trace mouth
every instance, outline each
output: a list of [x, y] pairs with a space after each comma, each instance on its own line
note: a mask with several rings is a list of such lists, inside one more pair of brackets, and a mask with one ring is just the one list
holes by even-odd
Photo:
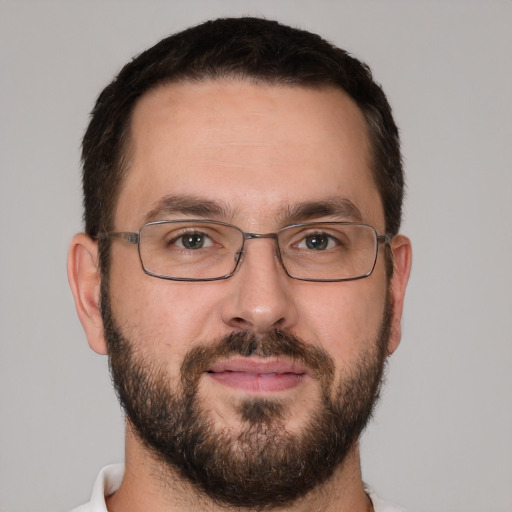
[[208, 368], [206, 375], [217, 383], [245, 392], [258, 393], [273, 393], [291, 389], [299, 385], [308, 375], [307, 371], [301, 364], [281, 359], [271, 359], [253, 357], [249, 358], [236, 358], [218, 362]]

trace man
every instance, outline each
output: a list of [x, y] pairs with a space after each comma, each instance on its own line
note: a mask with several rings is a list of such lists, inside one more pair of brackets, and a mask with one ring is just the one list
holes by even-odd
[[378, 393], [386, 358], [398, 347], [403, 299], [412, 259], [409, 239], [399, 234], [403, 186], [398, 134], [387, 100], [365, 65], [312, 34], [260, 19], [226, 19], [209, 22], [167, 38], [129, 63], [99, 97], [83, 142], [83, 177], [86, 233], [74, 236], [69, 253], [69, 278], [79, 316], [92, 349], [108, 356], [115, 388], [126, 414], [126, 465], [106, 468], [99, 476], [91, 502], [78, 511], [196, 511], [237, 510], [394, 511], [363, 487], [357, 441], [371, 414]]

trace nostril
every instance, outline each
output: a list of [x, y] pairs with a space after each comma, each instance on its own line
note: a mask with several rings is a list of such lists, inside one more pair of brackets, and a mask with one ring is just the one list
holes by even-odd
[[242, 328], [244, 328], [247, 326], [248, 322], [244, 319], [240, 317], [236, 317], [232, 319], [232, 325]]

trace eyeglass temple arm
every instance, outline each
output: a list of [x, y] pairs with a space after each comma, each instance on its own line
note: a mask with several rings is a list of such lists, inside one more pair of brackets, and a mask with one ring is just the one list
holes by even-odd
[[385, 243], [389, 243], [394, 237], [392, 234], [388, 233], [385, 234], [377, 235], [377, 242], [378, 244]]
[[95, 238], [98, 239], [104, 239], [119, 238], [124, 240], [132, 244], [137, 245], [139, 241], [139, 234], [132, 232], [103, 232], [97, 234]]

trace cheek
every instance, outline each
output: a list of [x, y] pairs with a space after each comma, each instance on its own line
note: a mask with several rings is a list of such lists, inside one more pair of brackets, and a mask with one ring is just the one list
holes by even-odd
[[329, 353], [335, 360], [337, 366], [349, 365], [360, 357], [362, 353], [372, 348], [380, 329], [385, 305], [386, 293], [385, 280], [372, 275], [372, 277], [357, 281], [342, 283], [331, 283], [321, 289], [316, 290], [315, 300], [304, 298], [301, 303], [301, 333], [297, 333], [307, 341], [314, 342]]
[[205, 287], [203, 283], [183, 283], [164, 280], [149, 276], [143, 272], [135, 249], [133, 256], [124, 250], [113, 251], [110, 278], [110, 293], [113, 315], [118, 326], [126, 337], [144, 354], [166, 361], [169, 366], [178, 367], [188, 350], [199, 343], [203, 343], [222, 333], [212, 324], [218, 308], [219, 295], [214, 286]]

